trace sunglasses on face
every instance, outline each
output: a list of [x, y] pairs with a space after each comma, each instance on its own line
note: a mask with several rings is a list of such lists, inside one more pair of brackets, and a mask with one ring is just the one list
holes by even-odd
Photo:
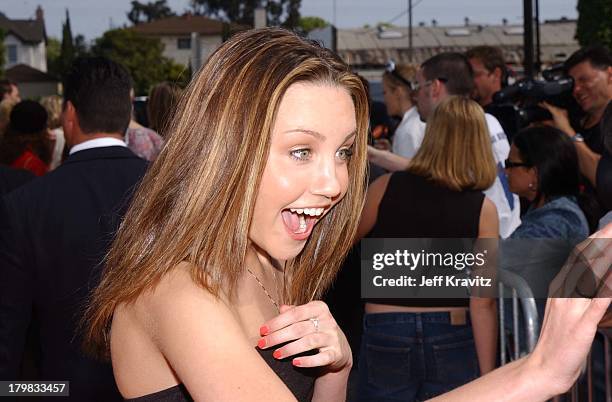
[[514, 162], [509, 159], [506, 159], [504, 163], [505, 164], [505, 168], [509, 169], [517, 167], [531, 167], [531, 165], [527, 163], [521, 162]]

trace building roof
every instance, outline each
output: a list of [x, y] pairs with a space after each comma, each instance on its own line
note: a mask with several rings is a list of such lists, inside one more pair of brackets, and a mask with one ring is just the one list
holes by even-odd
[[[494, 26], [470, 25], [468, 26], [414, 26], [412, 35], [414, 62], [419, 63], [432, 56], [443, 51], [457, 51], [462, 52], [477, 45], [488, 45], [502, 48], [506, 61], [510, 63], [521, 64], [523, 48], [523, 25], [498, 25]], [[374, 28], [348, 29], [338, 30], [337, 51], [345, 61], [353, 65], [383, 65], [390, 59], [400, 62], [408, 62], [408, 27], [400, 27], [381, 30]], [[540, 24], [540, 45], [543, 63], [552, 63], [563, 60], [580, 47], [574, 37], [576, 26], [575, 21], [560, 20]]]
[[10, 34], [13, 34], [24, 42], [37, 43], [44, 41], [46, 37], [45, 31], [44, 20], [32, 19], [34, 20], [15, 20], [7, 18], [4, 14], [0, 12], [0, 28]]
[[14, 66], [5, 70], [5, 77], [17, 83], [48, 82], [59, 82], [59, 79], [47, 73], [34, 68], [28, 65], [22, 64], [18, 64]]
[[[175, 16], [157, 20], [151, 22], [138, 24], [131, 29], [145, 35], [159, 36], [180, 35], [188, 35], [194, 31], [202, 35], [222, 35], [224, 31], [224, 22], [202, 16], [185, 14], [181, 16]], [[239, 24], [229, 23], [230, 32], [234, 32], [250, 28]]]

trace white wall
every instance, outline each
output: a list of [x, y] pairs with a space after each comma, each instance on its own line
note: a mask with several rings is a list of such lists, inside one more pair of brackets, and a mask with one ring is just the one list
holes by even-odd
[[[5, 70], [17, 64], [25, 64], [44, 72], [47, 72], [46, 53], [46, 47], [44, 41], [37, 44], [24, 43], [17, 37], [11, 34], [10, 34], [5, 37], [4, 43], [6, 50]], [[17, 46], [17, 61], [13, 63], [9, 63], [8, 58], [8, 47], [12, 45]]]
[[[168, 36], [160, 37], [161, 42], [164, 46], [164, 50], [163, 54], [164, 56], [173, 60], [177, 63], [187, 66], [191, 58], [192, 53], [191, 49], [178, 49], [178, 39], [181, 38], [190, 39], [189, 35], [184, 36]], [[222, 36], [200, 36], [200, 40], [201, 58], [204, 63], [213, 51], [222, 44]]]

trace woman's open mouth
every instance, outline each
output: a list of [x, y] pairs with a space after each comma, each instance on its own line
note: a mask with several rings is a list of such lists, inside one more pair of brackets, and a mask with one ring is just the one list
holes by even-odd
[[326, 209], [322, 207], [315, 207], [311, 208], [290, 208], [286, 209], [281, 212], [282, 218], [286, 229], [290, 236], [295, 240], [303, 240], [309, 237], [315, 224], [323, 215]]

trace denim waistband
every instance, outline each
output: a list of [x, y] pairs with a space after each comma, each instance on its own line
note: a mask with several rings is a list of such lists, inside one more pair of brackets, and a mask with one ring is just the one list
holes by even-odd
[[[451, 317], [449, 312], [423, 312], [419, 313], [405, 312], [389, 312], [387, 313], [368, 313], [364, 315], [364, 321], [366, 325], [395, 324], [404, 324], [415, 323], [419, 321], [423, 323], [432, 323], [451, 324]], [[470, 324], [470, 318], [469, 311], [466, 311], [466, 324]]]

